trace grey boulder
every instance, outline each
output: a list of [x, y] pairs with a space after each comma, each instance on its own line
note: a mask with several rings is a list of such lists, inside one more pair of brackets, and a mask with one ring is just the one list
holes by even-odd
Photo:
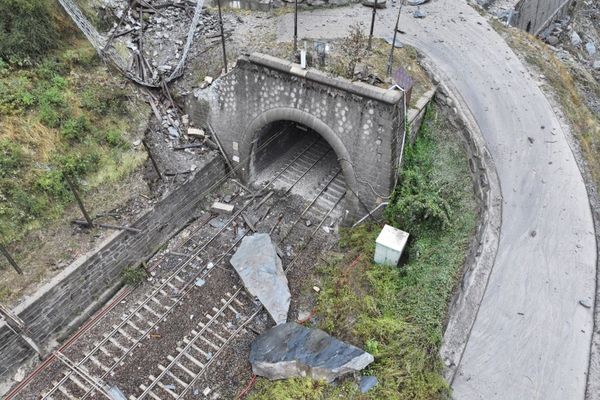
[[273, 244], [269, 235], [264, 233], [260, 233], [245, 237], [242, 241], [240, 246], [230, 261], [242, 280], [244, 285], [250, 294], [257, 297], [277, 324], [286, 322], [289, 309], [291, 296], [288, 286], [288, 282], [282, 267], [282, 263]]
[[333, 381], [337, 378], [346, 374], [362, 370], [374, 360], [372, 355], [354, 346], [341, 341], [320, 330], [306, 328], [293, 322], [276, 326], [258, 337], [251, 346], [250, 359], [254, 374], [273, 380], [297, 377], [309, 377], [316, 380]]

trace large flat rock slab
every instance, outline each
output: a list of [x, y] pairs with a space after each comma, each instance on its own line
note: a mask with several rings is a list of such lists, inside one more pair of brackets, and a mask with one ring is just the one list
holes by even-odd
[[297, 377], [309, 377], [316, 380], [333, 381], [337, 378], [346, 374], [362, 370], [374, 360], [372, 355], [354, 346], [339, 340], [318, 329], [309, 329], [293, 322], [277, 325], [257, 338], [251, 347], [250, 360], [254, 374], [273, 380]]
[[231, 259], [230, 262], [240, 276], [248, 292], [258, 298], [276, 323], [281, 324], [286, 322], [289, 309], [291, 296], [287, 279], [283, 270], [281, 259], [277, 256], [276, 248], [268, 234], [258, 233], [254, 235], [245, 237], [242, 241], [240, 246]]

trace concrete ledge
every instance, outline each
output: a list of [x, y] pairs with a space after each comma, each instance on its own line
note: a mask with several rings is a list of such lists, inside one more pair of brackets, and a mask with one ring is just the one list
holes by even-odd
[[253, 53], [246, 59], [240, 59], [238, 62], [243, 60], [253, 64], [262, 66], [325, 85], [388, 104], [398, 104], [402, 99], [402, 92], [394, 90], [386, 90], [360, 82], [355, 82], [339, 77], [333, 77], [321, 71], [312, 68], [302, 69], [300, 65], [293, 63], [271, 56], [259, 53]]

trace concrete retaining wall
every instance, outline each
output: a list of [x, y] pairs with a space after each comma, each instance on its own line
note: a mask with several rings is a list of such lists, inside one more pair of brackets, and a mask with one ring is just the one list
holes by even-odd
[[[113, 294], [121, 285], [121, 272], [125, 267], [138, 265], [149, 258], [169, 239], [186, 225], [196, 214], [207, 193], [218, 180], [225, 175], [225, 167], [221, 157], [215, 157], [185, 183], [158, 202], [154, 208], [130, 226], [143, 231], [137, 234], [125, 231], [115, 233], [94, 253], [72, 264], [12, 311], [27, 324], [31, 337], [47, 351], [56, 346], [57, 340], [68, 335], [93, 312], [103, 304], [102, 300]], [[6, 381], [15, 370], [34, 354], [21, 338], [13, 333], [5, 324], [0, 323], [0, 381]]]
[[511, 21], [511, 24], [532, 34], [537, 35], [564, 10], [569, 7], [573, 0], [521, 0], [515, 7], [516, 12]]

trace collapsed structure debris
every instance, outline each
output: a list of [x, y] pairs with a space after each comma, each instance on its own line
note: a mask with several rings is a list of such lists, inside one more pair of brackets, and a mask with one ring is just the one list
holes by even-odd
[[242, 280], [248, 292], [259, 299], [276, 324], [286, 323], [290, 304], [291, 296], [288, 286], [288, 282], [275, 246], [268, 234], [264, 233], [258, 233], [243, 239], [239, 248], [233, 256], [230, 261]]
[[375, 360], [372, 355], [356, 347], [339, 340], [318, 329], [310, 329], [293, 322], [276, 326], [257, 338], [251, 347], [250, 360], [254, 374], [273, 380], [300, 377], [309, 377], [316, 380], [321, 380], [331, 383], [337, 378], [353, 372], [360, 371]]

